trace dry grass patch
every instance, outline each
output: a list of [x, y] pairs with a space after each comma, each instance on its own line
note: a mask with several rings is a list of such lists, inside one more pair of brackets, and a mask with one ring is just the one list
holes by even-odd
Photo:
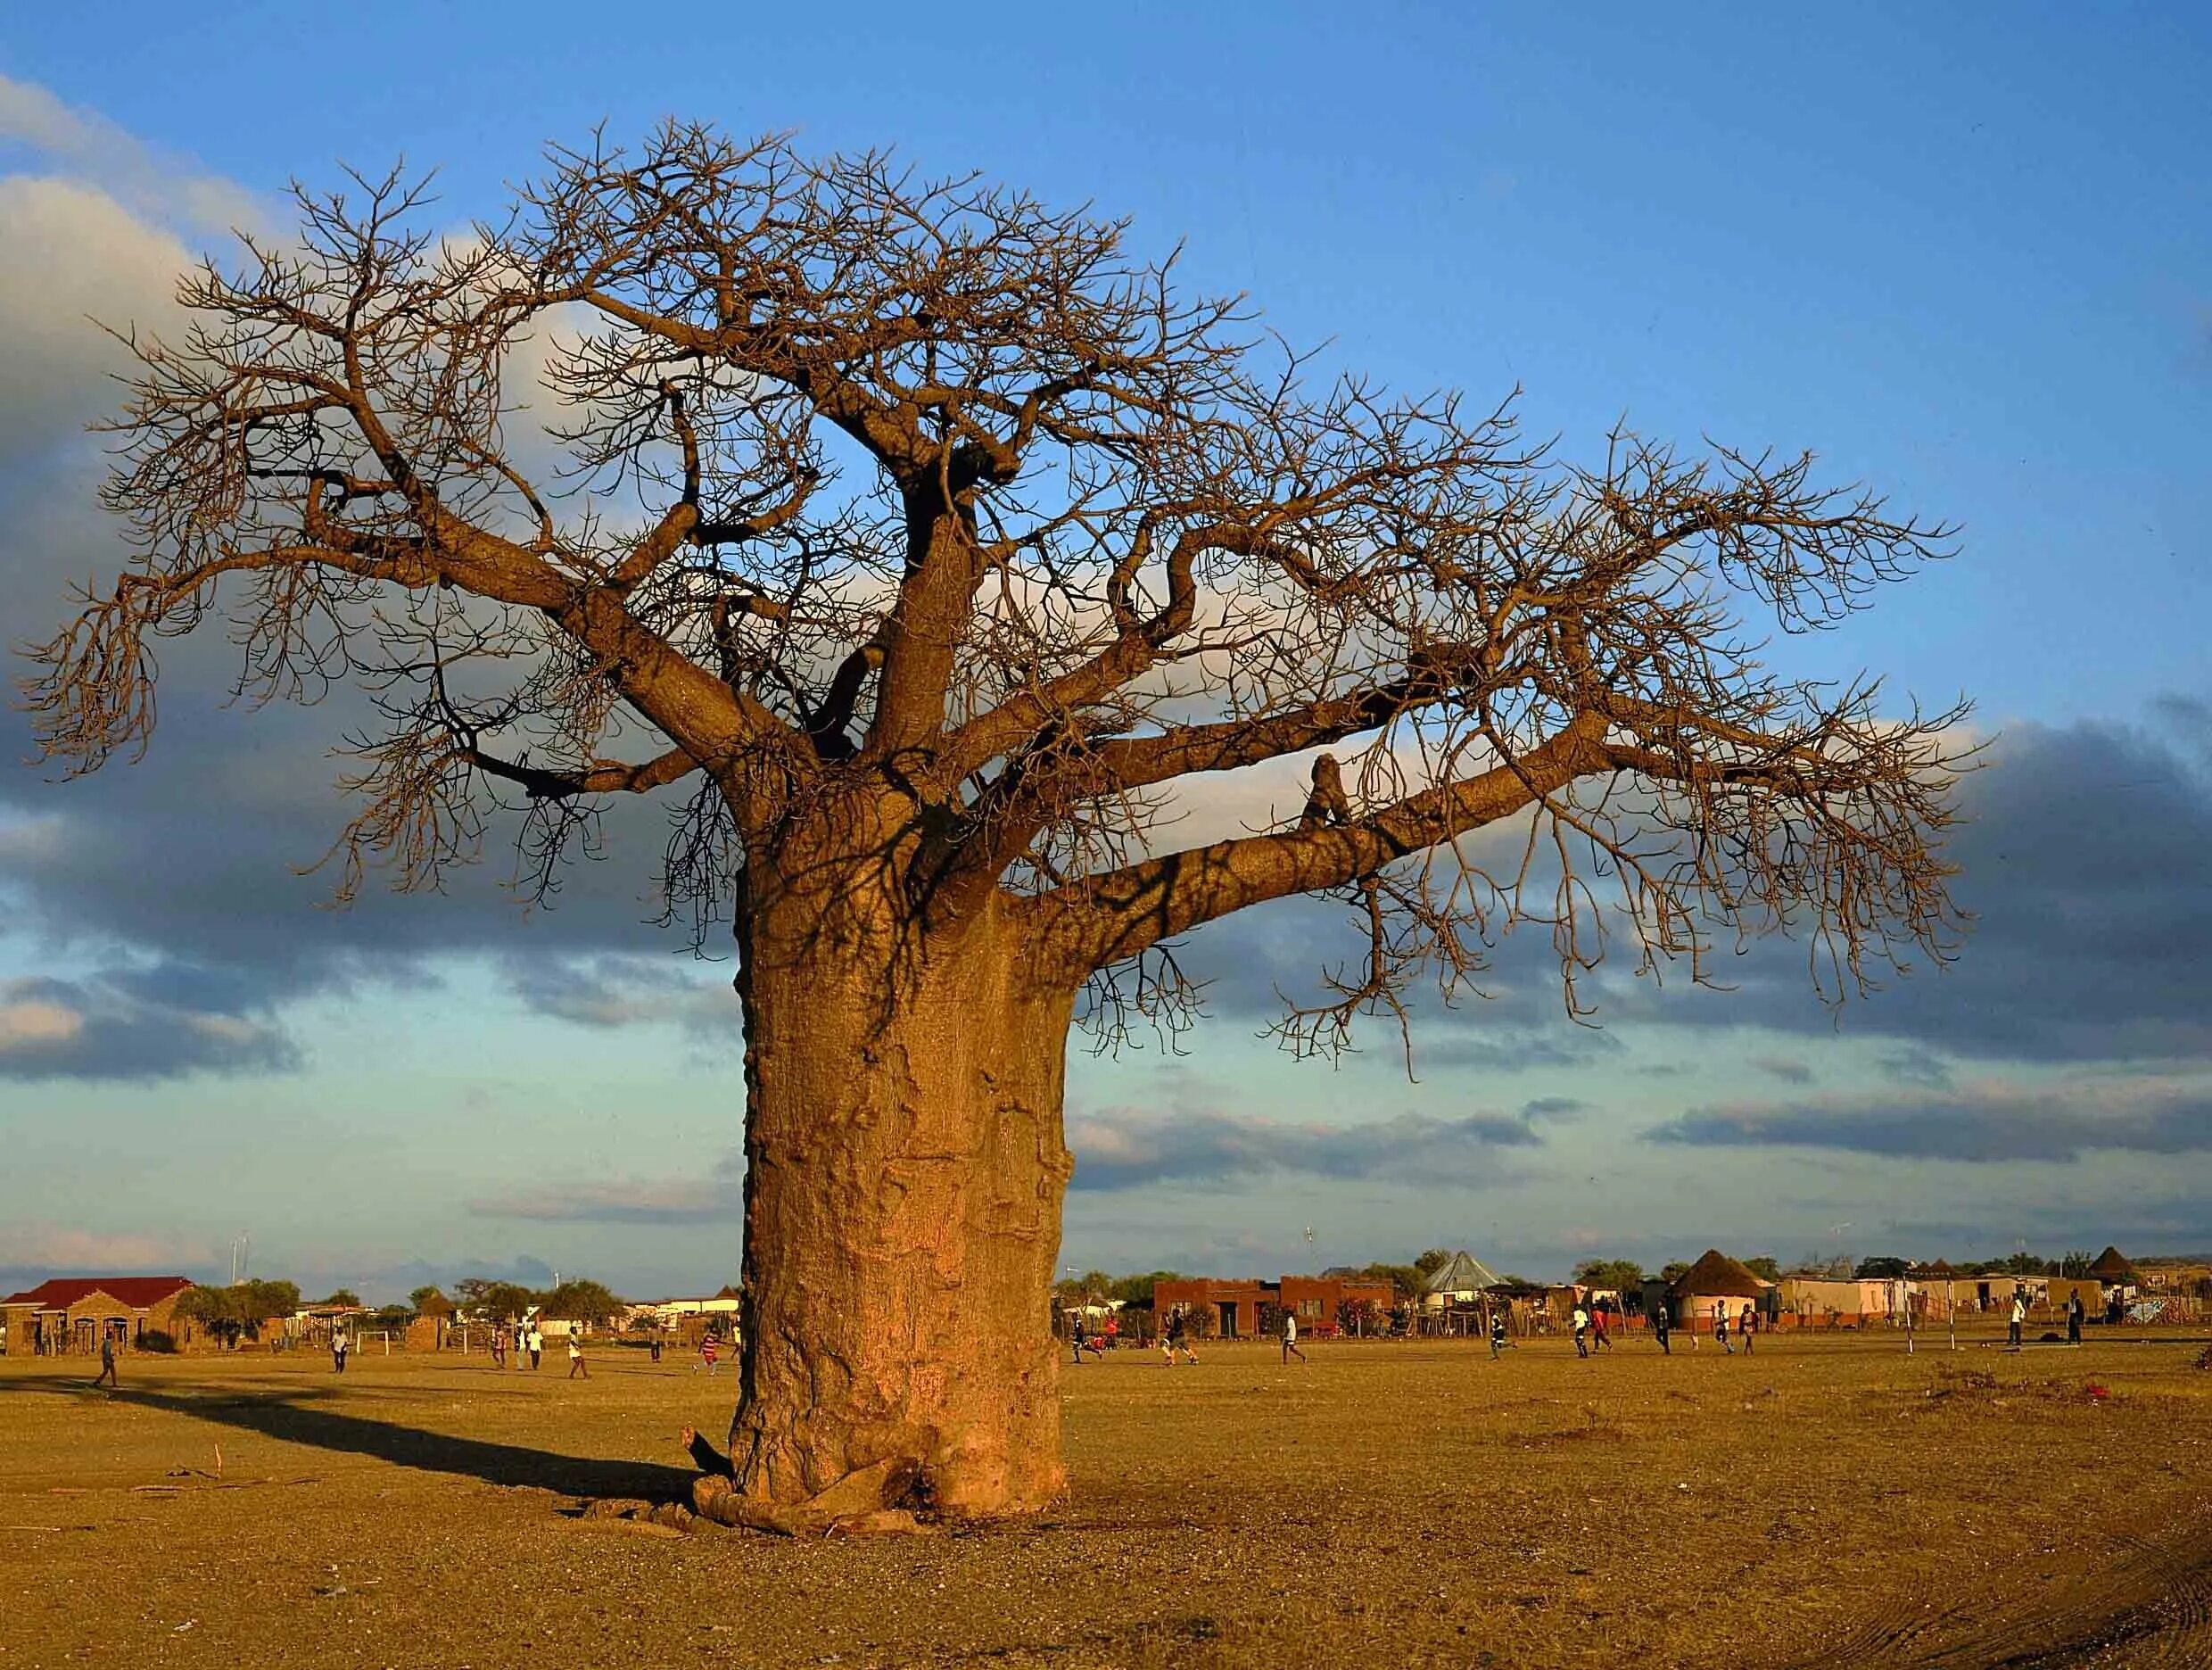
[[315, 1360], [129, 1360], [117, 1397], [53, 1363], [0, 1362], [0, 1666], [77, 1663], [494, 1665], [542, 1656], [589, 1666], [672, 1657], [759, 1665], [1604, 1665], [1961, 1664], [1998, 1635], [2031, 1645], [2119, 1631], [2098, 1664], [2212, 1650], [2196, 1602], [2202, 1575], [2174, 1540], [2212, 1521], [2212, 1379], [2193, 1368], [2200, 1343], [1904, 1354], [1895, 1335], [1763, 1340], [1753, 1358], [1628, 1343], [1589, 1363], [1556, 1343], [1526, 1344], [1493, 1364], [1482, 1346], [1312, 1343], [1310, 1365], [1281, 1365], [1271, 1347], [1215, 1347], [1195, 1368], [1134, 1352], [1062, 1375], [1074, 1494], [1042, 1522], [918, 1538], [803, 1542], [695, 1525], [651, 1509], [685, 1490], [679, 1426], [724, 1427], [734, 1380], [601, 1351], [590, 1381], [491, 1370], [482, 1360], [365, 1357], [342, 1379]]

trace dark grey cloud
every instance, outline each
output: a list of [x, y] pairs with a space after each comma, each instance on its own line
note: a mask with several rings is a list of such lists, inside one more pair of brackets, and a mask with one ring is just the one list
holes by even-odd
[[1762, 1072], [1791, 1084], [1804, 1085], [1812, 1081], [1813, 1074], [1810, 1064], [1794, 1058], [1771, 1055], [1762, 1055], [1750, 1058], [1749, 1064]]
[[1703, 1147], [1792, 1147], [1835, 1150], [1888, 1158], [1977, 1162], [2073, 1162], [2093, 1150], [2168, 1155], [2212, 1152], [2212, 1091], [2134, 1085], [2117, 1095], [2108, 1087], [2091, 1085], [2054, 1091], [1986, 1088], [1969, 1094], [1914, 1097], [1823, 1100], [1770, 1108], [1727, 1108], [1689, 1112], [1646, 1133], [1654, 1142]]
[[708, 1038], [736, 1041], [739, 1033], [739, 1007], [726, 974], [701, 973], [705, 965], [689, 957], [604, 953], [594, 955], [509, 957], [507, 973], [516, 993], [532, 1012], [582, 1026], [607, 1029], [640, 1024], [672, 1024]]
[[[1802, 945], [1774, 937], [1717, 958], [1713, 977], [1728, 989], [1699, 989], [1679, 963], [1656, 980], [1630, 979], [1619, 962], [1582, 986], [1602, 1027], [1755, 1028], [1812, 1037], [1894, 1040], [1893, 1069], [1933, 1083], [1949, 1071], [1944, 1058], [2062, 1062], [2212, 1059], [2212, 704], [2181, 694], [2159, 701], [2143, 725], [2087, 720], [2064, 726], [2018, 723], [2000, 735], [1960, 790], [1965, 821], [1950, 841], [1958, 902], [1976, 918], [1954, 965], [1887, 979], [1881, 988], [1834, 1012], [1814, 996]], [[1492, 1071], [1585, 1065], [1612, 1037], [1566, 1024], [1548, 937], [1541, 930], [1509, 936], [1491, 952], [1490, 997], [1416, 1009], [1416, 1066]], [[1276, 1013], [1281, 992], [1311, 995], [1319, 972], [1359, 955], [1341, 906], [1300, 900], [1201, 929], [1184, 957], [1217, 1013], [1235, 1017]], [[1768, 1071], [1795, 1055], [1766, 1049], [1745, 1063]]]
[[1878, 1057], [1878, 1064], [1887, 1077], [1896, 1082], [1940, 1090], [1949, 1089], [1954, 1080], [1951, 1068], [1933, 1052], [1922, 1046], [1912, 1046], [1886, 1053]]
[[231, 1001], [235, 993], [217, 986], [205, 1000], [194, 997], [189, 970], [156, 969], [76, 980], [37, 977], [0, 980], [0, 1079], [146, 1079], [202, 1071], [237, 1073], [286, 1071], [301, 1062], [297, 1046], [273, 1020]]
[[1523, 1104], [1523, 1116], [1528, 1119], [1567, 1117], [1586, 1111], [1589, 1105], [1581, 1099], [1562, 1095], [1551, 1095], [1532, 1099]]
[[1072, 1189], [1105, 1193], [1163, 1183], [1214, 1184], [1287, 1172], [1336, 1178], [1472, 1181], [1496, 1170], [1498, 1151], [1525, 1149], [1541, 1141], [1528, 1121], [1493, 1112], [1444, 1118], [1409, 1113], [1368, 1122], [1333, 1124], [1281, 1121], [1215, 1112], [1167, 1112], [1116, 1108], [1069, 1119], [1068, 1141], [1077, 1158]]

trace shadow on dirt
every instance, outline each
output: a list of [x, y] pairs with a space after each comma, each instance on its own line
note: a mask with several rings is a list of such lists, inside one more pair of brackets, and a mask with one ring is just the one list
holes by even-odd
[[[520, 1446], [459, 1437], [313, 1407], [318, 1393], [242, 1392], [230, 1386], [197, 1393], [156, 1392], [127, 1386], [104, 1395], [107, 1400], [169, 1412], [328, 1451], [367, 1456], [396, 1466], [470, 1477], [504, 1487], [536, 1487], [578, 1496], [615, 1496], [662, 1501], [687, 1501], [694, 1473], [689, 1469], [641, 1462], [577, 1457]], [[0, 1382], [0, 1392], [83, 1397], [83, 1388], [23, 1382]]]

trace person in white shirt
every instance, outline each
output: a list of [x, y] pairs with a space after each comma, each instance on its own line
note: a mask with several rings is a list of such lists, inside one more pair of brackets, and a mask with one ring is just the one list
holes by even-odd
[[1285, 1310], [1282, 1336], [1282, 1360], [1285, 1364], [1293, 1355], [1303, 1363], [1308, 1360], [1297, 1344], [1298, 1334], [1297, 1318], [1293, 1311]]
[[331, 1345], [334, 1360], [334, 1372], [343, 1374], [345, 1368], [349, 1343], [343, 1326], [340, 1324], [334, 1327]]
[[1578, 1357], [1587, 1358], [1589, 1354], [1587, 1334], [1589, 1324], [1588, 1312], [1579, 1302], [1573, 1308], [1572, 1318], [1572, 1331]]
[[2023, 1327], [2026, 1315], [2026, 1306], [2024, 1289], [2016, 1287], [2010, 1308], [2009, 1329], [2009, 1348], [2018, 1350], [2021, 1348]]

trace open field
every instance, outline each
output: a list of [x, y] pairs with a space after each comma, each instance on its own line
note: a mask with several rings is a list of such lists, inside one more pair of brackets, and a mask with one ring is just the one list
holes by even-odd
[[1273, 1346], [1213, 1346], [1195, 1369], [1135, 1352], [1063, 1376], [1073, 1496], [1050, 1521], [1016, 1528], [811, 1545], [706, 1527], [691, 1535], [564, 1514], [583, 1496], [679, 1492], [678, 1426], [726, 1427], [735, 1377], [602, 1349], [588, 1382], [491, 1369], [484, 1359], [362, 1356], [341, 1380], [321, 1358], [128, 1359], [120, 1394], [87, 1390], [87, 1365], [0, 1360], [0, 1670], [39, 1665], [980, 1664], [1008, 1666], [1332, 1664], [1741, 1666], [2178, 1665], [2212, 1663], [2212, 1376], [2192, 1367], [2204, 1342], [2092, 1340], [2083, 1348], [1920, 1350], [1886, 1335], [1761, 1341], [1755, 1357], [1630, 1343], [1587, 1364], [1559, 1343], [1526, 1343], [1496, 1365], [1474, 1344], [1313, 1344], [1310, 1366], [1280, 1366]]

